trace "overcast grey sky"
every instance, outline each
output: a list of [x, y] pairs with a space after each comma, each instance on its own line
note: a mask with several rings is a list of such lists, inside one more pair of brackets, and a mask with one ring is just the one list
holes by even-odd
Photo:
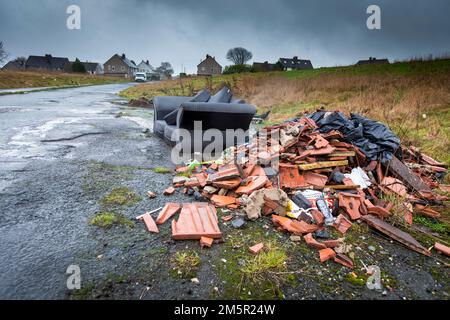
[[[137, 62], [148, 59], [155, 67], [162, 61], [169, 61], [178, 73], [184, 65], [188, 73], [194, 73], [197, 65], [207, 52], [214, 56], [223, 66], [230, 64], [225, 57], [227, 49], [241, 45], [253, 53], [253, 61], [276, 61], [280, 57], [291, 57], [295, 55], [305, 59], [311, 59], [314, 67], [353, 64], [358, 60], [374, 56], [394, 60], [429, 54], [442, 54], [450, 52], [450, 0], [280, 0], [276, 1], [260, 0], [70, 0], [0, 0], [0, 37], [11, 57], [50, 53], [55, 56], [67, 56], [71, 60], [77, 57], [84, 61], [104, 62], [115, 53], [125, 52], [129, 58]], [[81, 7], [81, 30], [67, 30], [66, 25], [66, 7], [73, 3]], [[366, 26], [366, 9], [371, 3], [381, 7], [381, 30], [368, 30]]]

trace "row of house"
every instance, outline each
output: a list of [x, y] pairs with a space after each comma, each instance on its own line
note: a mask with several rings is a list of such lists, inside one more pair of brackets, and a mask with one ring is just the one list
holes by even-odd
[[[292, 58], [279, 58], [276, 63], [269, 63], [268, 61], [262, 62], [254, 62], [251, 68], [255, 71], [265, 72], [274, 71], [280, 71], [303, 70], [313, 69], [313, 66], [310, 60], [300, 59], [296, 55]], [[220, 75], [222, 72], [222, 66], [214, 59], [216, 58], [207, 54], [205, 59], [200, 62], [197, 66], [197, 75]], [[356, 65], [379, 64], [384, 64], [389, 63], [389, 59], [376, 59], [375, 57], [371, 57], [367, 60], [361, 60], [356, 63]]]
[[[87, 74], [113, 76], [128, 78], [133, 78], [136, 72], [144, 72], [153, 79], [159, 78], [158, 76], [148, 60], [137, 64], [132, 60], [128, 59], [125, 54], [120, 55], [115, 54], [103, 64], [95, 62], [82, 62], [85, 67]], [[6, 70], [14, 70], [16, 71], [25, 70], [53, 72], [72, 72], [72, 64], [74, 63], [67, 58], [61, 57], [54, 57], [48, 53], [43, 56], [30, 55], [27, 59], [21, 58], [16, 59], [9, 62], [1, 69]]]

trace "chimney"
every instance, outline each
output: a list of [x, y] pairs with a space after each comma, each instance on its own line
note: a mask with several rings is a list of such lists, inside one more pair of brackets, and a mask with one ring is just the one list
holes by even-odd
[[212, 57], [208, 54], [206, 54], [206, 58], [209, 58]]
[[294, 56], [293, 58], [294, 62], [297, 62], [298, 60], [298, 56]]
[[149, 65], [149, 60], [146, 60], [147, 65]]
[[52, 55], [50, 54], [45, 54], [46, 61], [47, 60], [50, 64], [51, 58], [52, 60]]
[[121, 57], [123, 58], [121, 59], [125, 59], [126, 57], [127, 56], [123, 53]]

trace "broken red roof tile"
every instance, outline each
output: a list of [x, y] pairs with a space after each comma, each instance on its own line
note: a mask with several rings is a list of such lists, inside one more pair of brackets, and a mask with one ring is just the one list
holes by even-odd
[[436, 242], [434, 245], [434, 248], [440, 252], [448, 256], [450, 256], [450, 247], [444, 245], [440, 243]]
[[230, 189], [234, 189], [238, 187], [241, 184], [242, 180], [241, 178], [235, 178], [233, 179], [226, 180], [220, 181], [216, 181], [212, 183], [212, 185], [219, 188]]
[[373, 206], [371, 207], [367, 207], [367, 210], [369, 214], [373, 214], [376, 215], [381, 218], [385, 218], [389, 216], [390, 215], [389, 211], [384, 208], [377, 206]]
[[336, 148], [330, 145], [327, 145], [326, 147], [318, 149], [314, 149], [310, 150], [309, 154], [307, 155], [311, 156], [326, 155], [327, 155], [332, 153], [337, 150], [336, 149]]
[[342, 241], [338, 239], [333, 239], [329, 240], [325, 240], [320, 242], [325, 245], [328, 248], [334, 248], [340, 246], [342, 243]]
[[318, 228], [318, 226], [313, 224], [309, 224], [306, 222], [305, 221], [291, 220], [291, 227], [298, 231], [295, 232], [296, 234], [301, 233], [301, 234], [310, 233], [316, 231]]
[[352, 224], [344, 215], [340, 214], [336, 219], [333, 225], [337, 230], [343, 234], [345, 234], [348, 229], [352, 226]]
[[310, 213], [313, 217], [315, 224], [319, 226], [323, 224], [325, 219], [323, 214], [318, 210], [314, 209], [313, 208], [310, 212]]
[[179, 221], [172, 220], [172, 235], [173, 239], [178, 240], [199, 239], [203, 236], [215, 239], [223, 237], [218, 225], [218, 221], [215, 207], [205, 203], [185, 203], [182, 207], [178, 220]]
[[227, 196], [213, 195], [211, 198], [211, 202], [215, 205], [219, 207], [223, 207], [237, 203], [236, 202], [236, 198], [231, 196]]
[[431, 253], [409, 234], [403, 231], [372, 215], [361, 216], [362, 221], [363, 220], [372, 227], [394, 239], [402, 243], [411, 249], [415, 251], [423, 254], [427, 256], [431, 256]]
[[248, 195], [252, 193], [252, 192], [261, 188], [267, 183], [268, 179], [266, 175], [262, 176], [258, 176], [252, 177], [247, 178], [248, 182], [248, 184], [244, 186], [241, 186], [237, 189], [234, 191], [238, 194], [246, 194]]
[[381, 183], [381, 186], [383, 186], [402, 197], [406, 196], [407, 192], [406, 188], [401, 181], [395, 178], [391, 177], [384, 177], [384, 178]]
[[426, 216], [433, 218], [438, 218], [442, 215], [440, 213], [428, 207], [418, 204], [417, 205], [416, 203], [415, 208], [417, 211], [419, 213]]
[[187, 166], [184, 166], [176, 168], [176, 172], [179, 173], [187, 173], [189, 171], [189, 167]]
[[303, 175], [305, 182], [310, 185], [320, 187], [324, 187], [326, 184], [328, 180], [328, 177], [324, 175], [312, 172], [305, 172]]
[[163, 194], [167, 196], [170, 195], [171, 195], [175, 192], [175, 188], [173, 187], [168, 187], [168, 188], [164, 190]]
[[329, 142], [319, 134], [315, 136], [314, 143], [315, 148], [323, 148], [328, 146], [329, 144]]
[[334, 261], [337, 263], [339, 263], [351, 269], [355, 268], [354, 267], [353, 261], [350, 258], [343, 254], [338, 254], [334, 257]]
[[440, 184], [439, 185], [439, 189], [444, 192], [449, 193], [450, 193], [450, 185]]
[[233, 215], [225, 215], [227, 216], [223, 216], [221, 217], [222, 221], [227, 222], [233, 219]]
[[312, 233], [309, 233], [303, 236], [303, 237], [308, 246], [310, 246], [316, 249], [324, 249], [328, 247], [324, 244], [319, 242], [313, 238]]
[[159, 233], [159, 230], [156, 224], [151, 215], [148, 212], [136, 218], [139, 220], [143, 220], [146, 226], [148, 231], [154, 233]]
[[296, 234], [300, 234], [304, 233], [305, 230], [297, 223], [295, 223], [300, 221], [289, 219], [291, 218], [284, 217], [277, 215], [272, 215], [272, 221], [274, 225], [279, 227], [286, 231]]
[[249, 247], [249, 251], [254, 254], [258, 254], [264, 247], [264, 244], [263, 243], [259, 243], [253, 246]]
[[235, 178], [240, 177], [240, 174], [238, 168], [234, 165], [230, 167], [225, 169], [220, 170], [216, 173], [212, 174], [209, 175], [208, 180], [213, 181], [211, 182], [227, 180]]
[[156, 220], [157, 225], [158, 224], [162, 224], [164, 223], [174, 215], [181, 209], [181, 205], [177, 203], [166, 203], [165, 205], [159, 214]]
[[361, 200], [361, 196], [359, 195], [352, 194], [348, 193], [340, 192], [338, 197], [339, 201], [339, 207], [345, 209], [345, 210], [352, 220], [355, 220], [360, 218], [361, 216], [360, 212]]
[[194, 175], [197, 179], [199, 181], [199, 185], [202, 187], [206, 186], [207, 174], [203, 173], [199, 173]]
[[320, 262], [322, 262], [322, 263], [330, 259], [335, 257], [336, 255], [335, 251], [333, 249], [329, 248], [324, 248], [326, 249], [321, 249], [319, 252]]
[[187, 187], [195, 187], [200, 186], [200, 184], [199, 180], [195, 177], [191, 177], [191, 178], [186, 181], [185, 181], [183, 185]]
[[279, 179], [280, 187], [294, 189], [299, 187], [303, 187], [307, 186], [303, 176], [301, 176], [297, 167], [295, 166], [282, 166], [280, 163], [279, 172]]
[[411, 172], [409, 168], [397, 158], [394, 155], [387, 165], [389, 171], [393, 173], [394, 176], [402, 180], [405, 184], [407, 186], [417, 192], [425, 191], [427, 192], [431, 192], [431, 189], [422, 181], [420, 177]]
[[212, 246], [214, 239], [209, 237], [202, 236], [200, 239], [200, 245], [203, 249], [203, 247], [207, 247], [210, 248]]

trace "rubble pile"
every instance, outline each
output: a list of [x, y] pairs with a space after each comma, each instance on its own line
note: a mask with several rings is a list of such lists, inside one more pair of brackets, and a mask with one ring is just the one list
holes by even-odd
[[[265, 127], [248, 143], [227, 149], [221, 159], [202, 163], [196, 161], [176, 169], [177, 173], [173, 180], [173, 186], [194, 197], [196, 201], [210, 202], [214, 207], [244, 212], [248, 220], [256, 220], [263, 216], [270, 216], [275, 228], [297, 237], [301, 236], [308, 246], [318, 251], [318, 257], [322, 263], [330, 259], [352, 269], [354, 263], [346, 254], [344, 240], [346, 232], [355, 223], [364, 223], [415, 251], [428, 256], [430, 252], [410, 235], [391, 224], [395, 209], [396, 218], [409, 225], [413, 223], [413, 215], [417, 214], [437, 218], [441, 215], [429, 206], [442, 205], [448, 198], [435, 190], [448, 192], [450, 187], [440, 182], [447, 173], [447, 166], [429, 157], [413, 147], [402, 147], [398, 138], [384, 124], [353, 114], [347, 119], [341, 112], [318, 112], [274, 126]], [[321, 233], [327, 232], [327, 228], [334, 228], [341, 234], [342, 238], [322, 240]], [[450, 251], [443, 244], [436, 244], [437, 249], [442, 252]], [[234, 219], [232, 214], [222, 218], [227, 221]], [[220, 232], [214, 226], [216, 239]], [[174, 234], [180, 234], [175, 227]]]

